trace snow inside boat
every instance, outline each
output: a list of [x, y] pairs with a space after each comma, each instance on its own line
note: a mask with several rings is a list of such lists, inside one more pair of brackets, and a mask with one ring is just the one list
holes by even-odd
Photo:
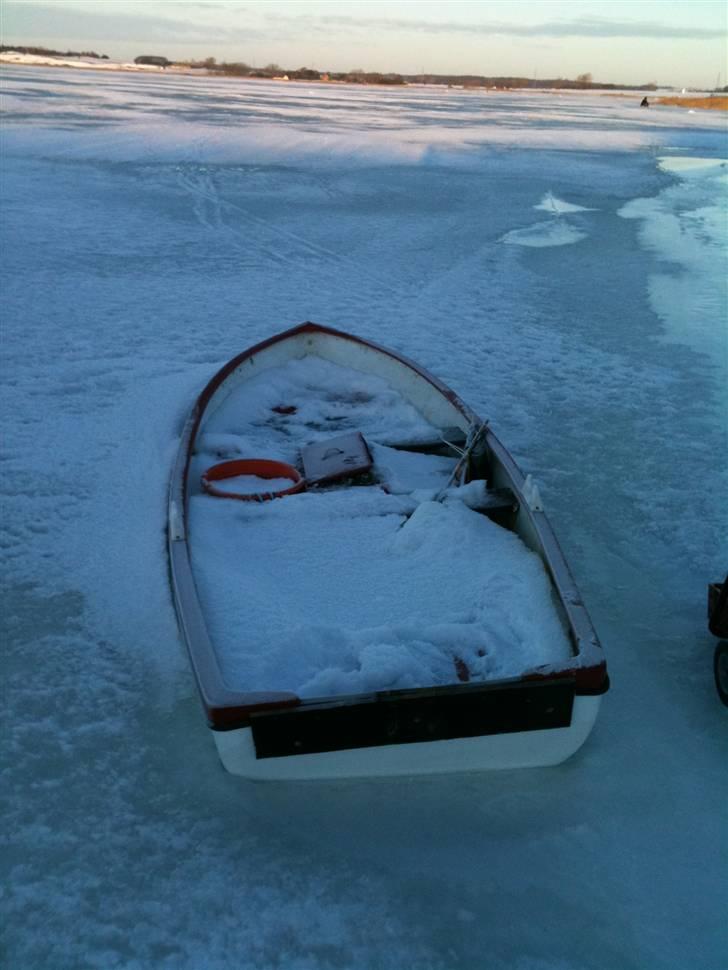
[[252, 779], [366, 777], [553, 765], [573, 754], [590, 734], [608, 680], [605, 661], [592, 624], [536, 494], [491, 429], [442, 383], [402, 356], [342, 332], [307, 323], [251, 347], [224, 366], [203, 389], [186, 422], [170, 487], [168, 533], [172, 585], [178, 617], [209, 724], [225, 769]]

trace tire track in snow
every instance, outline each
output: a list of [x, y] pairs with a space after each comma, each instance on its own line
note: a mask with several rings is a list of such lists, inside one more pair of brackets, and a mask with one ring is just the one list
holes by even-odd
[[[396, 289], [387, 281], [364, 270], [356, 260], [321, 245], [252, 213], [239, 204], [223, 199], [213, 178], [206, 173], [198, 178], [178, 172], [178, 182], [193, 199], [193, 211], [202, 225], [215, 233], [225, 231], [238, 250], [245, 253], [250, 253], [249, 237], [236, 228], [225, 222], [224, 211], [234, 212], [248, 223], [265, 232], [270, 236], [288, 241], [297, 249], [319, 259], [319, 268], [326, 267], [330, 274], [340, 281], [340, 268], [347, 268], [355, 278], [366, 278], [379, 292], [386, 291], [393, 299], [400, 300], [405, 296], [401, 289]], [[300, 259], [290, 256], [267, 244], [264, 253], [277, 262], [296, 266], [300, 264]]]

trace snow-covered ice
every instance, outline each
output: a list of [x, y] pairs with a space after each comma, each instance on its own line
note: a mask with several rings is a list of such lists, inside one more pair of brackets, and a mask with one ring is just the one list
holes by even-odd
[[[413, 89], [394, 91], [12, 66], [2, 67], [2, 535], [5, 704], [3, 734], [3, 931], [8, 968], [157, 970], [392, 968], [492, 970], [716, 970], [726, 954], [726, 713], [714, 694], [705, 613], [705, 583], [724, 577], [728, 562], [726, 251], [725, 115], [657, 107], [644, 111], [635, 99]], [[434, 372], [490, 422], [535, 481], [605, 646], [613, 683], [588, 744], [560, 768], [419, 781], [288, 786], [250, 785], [220, 770], [177, 633], [165, 562], [165, 490], [181, 424], [195, 394], [223, 362], [259, 339], [309, 318], [399, 349]], [[509, 233], [533, 234], [535, 220], [582, 234], [574, 245], [507, 245]], [[576, 208], [533, 213], [547, 196]]]

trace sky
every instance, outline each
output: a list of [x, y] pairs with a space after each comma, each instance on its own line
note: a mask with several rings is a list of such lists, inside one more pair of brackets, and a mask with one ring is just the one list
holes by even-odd
[[215, 58], [219, 61], [241, 61], [257, 67], [277, 62], [281, 67], [341, 71], [359, 69], [382, 72], [496, 75], [570, 79], [589, 72], [594, 80], [630, 84], [655, 83], [680, 87], [708, 88], [728, 84], [728, 2], [721, 0], [440, 0], [179, 0], [0, 0], [0, 32], [3, 44], [34, 45], [66, 50], [91, 50], [127, 61], [141, 54], [160, 54], [173, 60]]

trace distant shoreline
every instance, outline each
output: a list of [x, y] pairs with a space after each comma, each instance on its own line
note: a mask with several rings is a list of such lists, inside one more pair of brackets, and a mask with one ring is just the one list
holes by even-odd
[[531, 86], [525, 83], [501, 86], [484, 84], [405, 80], [400, 84], [354, 81], [324, 76], [317, 78], [298, 78], [285, 76], [264, 76], [235, 74], [178, 64], [164, 66], [113, 61], [98, 57], [69, 57], [28, 54], [12, 51], [2, 51], [0, 55], [0, 66], [35, 67], [49, 67], [59, 69], [80, 69], [161, 76], [180, 76], [228, 79], [247, 82], [270, 81], [286, 84], [298, 83], [397, 90], [403, 87], [423, 87], [462, 91], [473, 94], [514, 93], [537, 94], [593, 94], [612, 97], [637, 98], [646, 94], [653, 99], [653, 104], [716, 110], [728, 110], [728, 95], [708, 92], [693, 92], [682, 94], [668, 94], [673, 88], [656, 89], [592, 83], [588, 86], [546, 86]]
[[688, 95], [684, 96], [679, 96], [659, 97], [655, 99], [655, 103], [670, 106], [677, 106], [681, 107], [728, 111], [728, 96], [724, 95], [718, 95], [703, 97], [695, 97]]

